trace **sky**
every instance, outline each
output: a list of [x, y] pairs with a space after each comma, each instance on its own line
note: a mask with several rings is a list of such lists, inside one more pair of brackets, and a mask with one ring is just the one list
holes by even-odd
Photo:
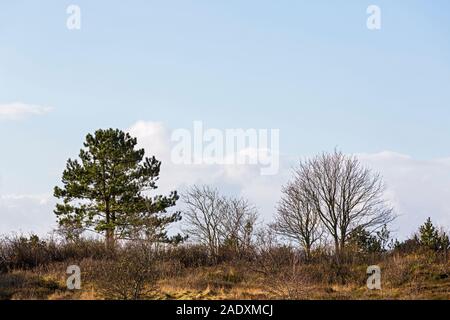
[[[0, 233], [33, 232], [44, 234], [55, 227], [53, 187], [59, 184], [67, 159], [76, 157], [86, 134], [100, 128], [121, 128], [134, 134], [149, 155], [156, 155], [162, 160], [161, 191], [178, 190], [195, 183], [213, 184], [228, 192], [248, 197], [259, 209], [265, 221], [273, 218], [281, 187], [289, 178], [291, 168], [299, 159], [337, 148], [348, 154], [355, 154], [366, 164], [383, 175], [387, 187], [386, 194], [399, 216], [392, 226], [399, 238], [408, 236], [430, 215], [437, 224], [450, 228], [450, 125], [450, 3], [445, 0], [414, 0], [268, 1], [264, 0], [132, 1], [33, 1], [17, 0], [0, 3]], [[177, 165], [170, 162], [171, 131], [181, 128], [192, 129], [194, 121], [202, 121], [206, 127], [222, 130], [229, 128], [280, 129], [280, 169], [277, 175], [261, 176], [253, 166]], [[381, 30], [369, 30], [366, 24], [369, 5], [377, 5], [381, 11]], [[81, 14], [81, 30], [69, 30], [65, 24], [70, 15], [66, 11], [71, 4], [79, 6]]]

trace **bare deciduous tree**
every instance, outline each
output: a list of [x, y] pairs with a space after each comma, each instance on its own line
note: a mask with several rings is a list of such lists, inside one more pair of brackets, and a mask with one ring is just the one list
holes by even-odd
[[283, 197], [278, 204], [275, 223], [271, 226], [279, 236], [296, 241], [304, 250], [306, 255], [306, 259], [310, 261], [311, 255], [311, 250], [314, 244], [321, 239], [323, 234], [322, 230], [320, 217], [313, 204], [304, 193], [301, 182], [297, 179], [295, 179], [282, 188]]
[[221, 197], [217, 189], [207, 186], [192, 186], [181, 196], [186, 206], [184, 214], [188, 227], [186, 231], [192, 238], [208, 248], [210, 256], [214, 258], [218, 256], [221, 241], [222, 229], [221, 231], [225, 210], [225, 203], [223, 197]]
[[187, 227], [186, 231], [192, 238], [208, 248], [209, 253], [212, 258], [216, 258], [221, 247], [226, 245], [238, 254], [243, 253], [250, 247], [256, 221], [257, 221], [257, 210], [245, 199], [241, 198], [225, 197], [219, 194], [218, 190], [209, 186], [193, 186], [186, 191], [182, 196], [186, 208], [184, 214]]
[[224, 242], [232, 248], [234, 252], [240, 255], [246, 252], [250, 248], [255, 225], [258, 217], [256, 208], [243, 198], [224, 198], [225, 210], [224, 218], [222, 224], [222, 229]]
[[355, 228], [359, 227], [369, 231], [373, 231], [382, 226], [392, 221], [394, 217], [392, 209], [383, 198], [384, 186], [381, 177], [361, 165], [357, 158], [353, 156], [347, 156], [336, 150], [332, 153], [324, 153], [309, 160], [301, 162], [295, 173], [295, 178], [301, 186], [304, 194], [317, 212], [324, 226], [334, 240], [336, 255], [338, 259], [344, 250], [348, 237]]

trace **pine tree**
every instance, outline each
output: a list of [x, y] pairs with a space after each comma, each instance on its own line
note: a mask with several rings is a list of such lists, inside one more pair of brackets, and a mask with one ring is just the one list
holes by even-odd
[[181, 219], [179, 211], [168, 215], [167, 209], [175, 205], [179, 197], [175, 191], [168, 196], [160, 196], [150, 197], [147, 192], [157, 188], [156, 183], [159, 175], [161, 163], [154, 158], [144, 158], [144, 149], [136, 149], [137, 139], [117, 129], [97, 130], [94, 135], [88, 133], [84, 146], [80, 151], [78, 160], [69, 159], [62, 176], [63, 189], [58, 186], [54, 188], [54, 196], [64, 201], [57, 204], [55, 211], [60, 226], [72, 229], [90, 230], [105, 235], [107, 248], [113, 248], [116, 239], [133, 239], [143, 236], [153, 241], [161, 242], [180, 241], [180, 236], [169, 238], [166, 231], [168, 225]]
[[419, 240], [421, 245], [428, 248], [432, 250], [438, 250], [439, 248], [439, 234], [437, 229], [436, 228], [433, 224], [430, 217], [426, 220], [426, 221], [419, 229]]

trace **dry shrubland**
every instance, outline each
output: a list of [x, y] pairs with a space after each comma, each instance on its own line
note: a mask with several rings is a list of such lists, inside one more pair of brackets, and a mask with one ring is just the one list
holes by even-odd
[[[36, 236], [18, 236], [0, 239], [0, 298], [5, 299], [413, 299], [450, 299], [450, 266], [448, 256], [450, 245], [448, 233], [438, 228], [428, 219], [411, 238], [401, 242], [391, 239], [388, 225], [396, 216], [384, 197], [384, 185], [380, 176], [364, 166], [354, 157], [335, 150], [300, 162], [293, 172], [291, 179], [282, 189], [282, 193], [272, 225], [263, 225], [259, 222], [257, 208], [244, 198], [223, 195], [218, 189], [211, 186], [191, 186], [182, 192], [183, 211], [168, 212], [180, 198], [176, 191], [167, 196], [148, 197], [147, 190], [155, 190], [161, 163], [154, 158], [143, 159], [144, 150], [135, 150], [136, 140], [119, 130], [109, 129], [87, 136], [86, 149], [80, 152], [80, 162], [69, 160], [63, 175], [64, 188], [55, 187], [55, 196], [63, 201], [55, 208], [62, 239], [41, 239]], [[381, 269], [381, 290], [369, 290], [367, 285], [369, 265]], [[68, 265], [81, 271], [81, 286], [72, 290], [66, 285]], [[86, 230], [97, 232], [105, 241], [83, 239]], [[181, 234], [168, 236], [168, 227], [181, 221]], [[82, 204], [74, 199], [84, 199]]]
[[[0, 249], [0, 299], [7, 299], [450, 299], [450, 263], [446, 253], [429, 249], [417, 243], [413, 248], [407, 240], [389, 251], [374, 253], [348, 252], [338, 265], [331, 250], [322, 249], [312, 250], [310, 259], [306, 259], [304, 252], [291, 246], [272, 242], [264, 238], [265, 242], [257, 243], [243, 255], [238, 257], [232, 255], [228, 248], [222, 248], [215, 259], [211, 259], [204, 247], [198, 245], [156, 246], [143, 242], [118, 245], [115, 250], [106, 249], [102, 242], [87, 239], [70, 242], [40, 239], [36, 236], [6, 238], [2, 239]], [[366, 286], [366, 267], [373, 264], [380, 265], [382, 272], [382, 290], [368, 290]], [[78, 265], [81, 270], [82, 285], [80, 290], [68, 290], [66, 286], [66, 268], [70, 265]]]

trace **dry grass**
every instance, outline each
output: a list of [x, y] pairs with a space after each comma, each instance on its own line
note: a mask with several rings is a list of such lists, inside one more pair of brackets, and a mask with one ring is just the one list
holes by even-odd
[[[225, 264], [220, 266], [185, 269], [177, 275], [161, 279], [152, 288], [151, 292], [143, 298], [148, 299], [216, 300], [239, 299], [249, 300], [268, 299], [334, 299], [338, 300], [379, 299], [450, 299], [450, 292], [449, 263], [441, 263], [427, 264], [427, 257], [413, 255], [389, 260], [382, 264], [382, 290], [372, 291], [367, 289], [364, 282], [352, 280], [345, 284], [310, 281], [316, 274], [308, 274], [313, 267], [304, 268], [290, 274], [285, 272], [268, 278], [258, 273]], [[98, 281], [90, 276], [90, 268], [98, 268], [98, 261], [86, 260], [81, 264], [85, 269], [82, 290], [70, 291], [65, 289], [65, 266], [60, 263], [44, 269], [40, 268], [35, 270], [15, 271], [0, 275], [0, 299], [48, 299], [52, 300], [69, 299], [90, 300], [107, 298], [99, 288]], [[360, 278], [365, 278], [365, 274], [361, 273]], [[363, 270], [359, 267], [354, 270]]]
[[[48, 299], [52, 300], [71, 299], [87, 300], [115, 298], [164, 299], [242, 299], [247, 300], [272, 299], [450, 299], [450, 263], [447, 257], [429, 252], [398, 253], [394, 252], [364, 259], [350, 260], [344, 265], [338, 266], [326, 256], [320, 257], [309, 263], [296, 259], [296, 253], [283, 248], [257, 255], [254, 260], [240, 261], [230, 260], [212, 266], [199, 247], [170, 249], [157, 255], [145, 255], [140, 251], [134, 251], [127, 247], [113, 254], [107, 253], [96, 243], [84, 243], [79, 247], [71, 245], [59, 246], [19, 240], [20, 250], [15, 252], [10, 245], [2, 253], [3, 257], [11, 257], [0, 271], [0, 299]], [[371, 291], [366, 288], [366, 269], [369, 264], [378, 264], [382, 271], [382, 290]], [[71, 291], [66, 289], [66, 267], [73, 263], [81, 267], [82, 289]], [[142, 285], [136, 292], [136, 284]]]

